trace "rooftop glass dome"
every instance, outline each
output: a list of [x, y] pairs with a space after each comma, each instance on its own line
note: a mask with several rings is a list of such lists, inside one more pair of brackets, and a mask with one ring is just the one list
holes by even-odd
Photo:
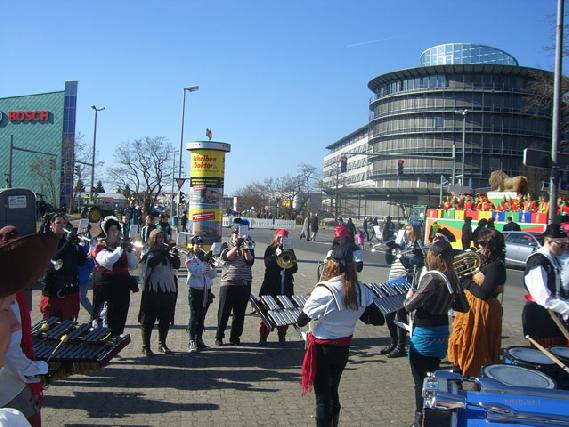
[[500, 49], [495, 48], [478, 44], [466, 43], [450, 43], [432, 47], [422, 52], [420, 60], [422, 66], [426, 66], [448, 64], [484, 64], [519, 65], [516, 59], [512, 56]]

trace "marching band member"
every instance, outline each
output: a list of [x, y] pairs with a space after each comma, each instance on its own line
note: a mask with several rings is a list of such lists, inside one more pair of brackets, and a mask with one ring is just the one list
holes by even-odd
[[421, 426], [423, 404], [422, 391], [423, 381], [428, 372], [432, 372], [438, 369], [441, 361], [446, 355], [449, 334], [448, 321], [448, 311], [452, 306], [458, 311], [467, 311], [466, 307], [460, 307], [452, 305], [457, 293], [462, 293], [452, 262], [453, 256], [453, 249], [449, 243], [442, 239], [431, 244], [426, 260], [428, 272], [423, 275], [416, 291], [409, 290], [404, 303], [405, 308], [409, 313], [414, 312], [414, 324], [411, 333], [409, 352], [409, 360], [414, 381], [415, 399], [416, 409], [414, 426]]
[[[58, 245], [58, 239], [52, 234], [33, 234], [8, 242], [0, 247], [0, 270], [5, 273], [0, 281], [0, 406], [0, 426], [21, 427], [30, 426], [30, 422], [35, 426], [41, 425], [38, 401], [41, 394], [41, 383], [28, 384], [27, 376], [33, 377], [48, 371], [44, 362], [34, 362], [31, 341], [31, 322], [24, 298], [18, 298], [18, 305], [13, 304], [17, 294], [27, 288], [31, 288], [44, 273]], [[35, 254], [31, 259], [29, 253]], [[20, 321], [18, 314], [22, 316]]]
[[351, 247], [357, 272], [361, 272], [363, 268], [364, 261], [362, 248], [355, 244], [354, 235], [348, 227], [344, 225], [337, 225], [334, 230], [334, 238], [332, 244], [332, 249], [329, 250], [326, 256], [324, 262], [331, 256], [333, 251], [335, 247], [342, 246], [346, 245]]
[[168, 355], [172, 351], [167, 347], [166, 340], [170, 326], [174, 324], [174, 319], [178, 290], [178, 285], [175, 271], [180, 267], [180, 260], [177, 254], [169, 251], [169, 247], [164, 242], [164, 234], [157, 229], [150, 232], [148, 240], [148, 250], [140, 262], [141, 269], [140, 278], [142, 285], [141, 305], [138, 316], [138, 320], [141, 325], [143, 341], [142, 353], [148, 356], [153, 356], [150, 341], [154, 324], [158, 319], [159, 341], [159, 351]]
[[106, 240], [100, 241], [92, 251], [92, 255], [95, 260], [95, 271], [93, 275], [93, 307], [92, 320], [98, 322], [100, 314], [105, 302], [107, 303], [107, 322], [113, 336], [119, 336], [123, 333], [130, 303], [130, 291], [137, 292], [138, 288], [134, 278], [130, 276], [129, 269], [136, 268], [138, 260], [129, 241], [121, 242], [120, 227], [120, 221], [113, 217], [106, 217], [101, 224]]
[[479, 254], [481, 259], [480, 271], [466, 277], [461, 282], [471, 309], [466, 313], [457, 313], [454, 320], [451, 334], [448, 345], [449, 349], [448, 360], [458, 368], [464, 376], [479, 377], [481, 367], [488, 364], [499, 363], [500, 359], [503, 307], [497, 298], [502, 291], [506, 280], [506, 270], [504, 262], [505, 252], [504, 235], [492, 229], [482, 229], [478, 237]]
[[[423, 245], [419, 235], [419, 229], [411, 224], [405, 225], [405, 233], [404, 240], [398, 243], [401, 249], [405, 250], [405, 254], [401, 256], [400, 261], [405, 268], [404, 276], [407, 275], [407, 281], [411, 283], [415, 283], [424, 264]], [[403, 322], [407, 322], [407, 316], [405, 308], [403, 308], [393, 313], [387, 314], [385, 318], [390, 334], [391, 343], [380, 351], [380, 354], [385, 355], [389, 358], [394, 358], [406, 356], [406, 331], [399, 327], [394, 323], [397, 316], [397, 321]]]
[[566, 322], [569, 317], [569, 290], [561, 286], [560, 271], [561, 267], [558, 259], [567, 249], [569, 245], [567, 235], [558, 224], [549, 224], [544, 233], [544, 246], [528, 257], [524, 277], [524, 284], [528, 292], [525, 297], [527, 301], [522, 313], [522, 324], [524, 336], [528, 335], [535, 339], [538, 343], [545, 347], [560, 345], [568, 345], [567, 341], [555, 323], [551, 318], [547, 310], [553, 311]]
[[[275, 297], [278, 295], [285, 295], [291, 297], [294, 293], [294, 280], [293, 275], [298, 271], [298, 267], [296, 263], [290, 268], [286, 269], [281, 268], [277, 263], [277, 259], [283, 251], [283, 242], [284, 238], [288, 237], [288, 231], [284, 229], [278, 229], [275, 233], [272, 243], [267, 248], [264, 255], [265, 271], [265, 275], [260, 289], [259, 296], [268, 295]], [[270, 330], [262, 319], [260, 322], [260, 339], [259, 344], [263, 346], [267, 344], [267, 340]], [[286, 340], [286, 334], [288, 325], [277, 327], [279, 343], [284, 343]], [[290, 250], [294, 255], [294, 250]]]
[[188, 300], [190, 311], [190, 316], [188, 328], [189, 336], [189, 341], [188, 352], [196, 352], [207, 347], [203, 340], [204, 322], [208, 309], [213, 300], [213, 295], [211, 291], [213, 280], [217, 274], [216, 268], [211, 263], [212, 258], [211, 253], [206, 253], [203, 249], [203, 239], [199, 236], [192, 237], [192, 251], [188, 255], [186, 263], [186, 267], [188, 271], [187, 286], [188, 284]]
[[356, 323], [359, 318], [366, 323], [383, 324], [383, 315], [373, 303], [373, 292], [358, 282], [356, 268], [352, 251], [353, 245], [336, 245], [326, 263], [322, 279], [312, 291], [297, 321], [298, 326], [303, 326], [313, 319], [318, 321], [312, 332], [307, 333], [307, 346], [302, 368], [302, 379], [303, 395], [309, 392], [313, 384], [316, 398], [316, 426], [337, 426], [341, 407], [338, 390], [342, 373], [348, 361], [349, 349]]
[[229, 315], [233, 312], [233, 316], [229, 341], [231, 345], [240, 345], [240, 338], [242, 334], [245, 313], [251, 292], [252, 273], [251, 268], [254, 262], [254, 250], [249, 248], [245, 237], [239, 235], [239, 225], [235, 224], [232, 229], [231, 244], [223, 243], [220, 257], [223, 262], [219, 296], [218, 323], [215, 342], [216, 346], [222, 346]]
[[59, 240], [58, 248], [53, 260], [61, 263], [59, 268], [51, 266], [45, 275], [40, 304], [40, 310], [44, 318], [56, 316], [63, 320], [77, 320], [80, 308], [80, 293], [77, 268], [85, 264], [86, 260], [86, 255], [79, 243], [75, 232], [66, 233], [67, 217], [61, 213], [57, 213], [50, 219], [50, 230]]

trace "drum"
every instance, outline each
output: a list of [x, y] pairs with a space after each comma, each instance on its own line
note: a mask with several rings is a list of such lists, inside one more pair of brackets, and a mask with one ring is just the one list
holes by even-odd
[[549, 349], [551, 353], [555, 355], [560, 361], [569, 366], [569, 347], [565, 346], [554, 346]]
[[495, 379], [505, 386], [529, 387], [553, 389], [557, 386], [556, 385], [555, 381], [543, 373], [539, 371], [508, 364], [491, 364], [482, 368], [482, 377]]
[[541, 371], [548, 376], [554, 379], [558, 378], [560, 370], [558, 366], [548, 357], [540, 351], [531, 347], [514, 346], [503, 349], [503, 363], [523, 367], [529, 369]]
[[[531, 387], [519, 387], [502, 385], [496, 380], [488, 378], [481, 378], [475, 381], [479, 382], [480, 390], [467, 391], [463, 389], [463, 382], [471, 379], [462, 378], [459, 374], [447, 371], [436, 371], [427, 378], [423, 385], [423, 392], [425, 408], [423, 427], [480, 427], [514, 425], [518, 427], [531, 426], [569, 426], [569, 417], [567, 413], [567, 406], [569, 402], [569, 393], [565, 391]], [[516, 370], [517, 374], [541, 374], [540, 372], [510, 365], [488, 365], [492, 366], [500, 366]]]
[[[569, 347], [565, 346], [552, 346], [549, 350], [552, 354], [556, 356], [559, 360], [567, 366], [569, 366]], [[555, 378], [559, 388], [561, 388], [565, 390], [569, 390], [569, 374], [563, 370], [559, 368], [559, 373], [557, 378]]]

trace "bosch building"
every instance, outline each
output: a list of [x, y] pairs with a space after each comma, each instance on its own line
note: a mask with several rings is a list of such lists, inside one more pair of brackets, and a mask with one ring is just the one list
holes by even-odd
[[0, 169], [5, 174], [4, 187], [27, 188], [44, 196], [48, 202], [60, 207], [70, 207], [73, 184], [76, 105], [78, 81], [66, 81], [64, 91], [53, 92], [31, 95], [0, 98]]
[[[369, 160], [371, 169], [366, 178], [375, 181], [375, 187], [370, 189], [367, 181], [363, 186], [355, 182], [345, 185], [343, 194], [347, 199], [366, 199], [369, 206], [374, 206], [373, 212], [348, 212], [343, 214], [362, 215], [386, 214], [385, 201], [392, 200], [434, 204], [438, 203], [441, 183], [454, 181], [475, 189], [482, 189], [488, 186], [488, 178], [492, 170], [501, 169], [509, 175], [519, 175], [522, 164], [522, 150], [527, 147], [548, 149], [551, 139], [551, 112], [529, 107], [529, 99], [537, 91], [533, 84], [536, 80], [550, 77], [550, 72], [519, 66], [516, 59], [502, 50], [475, 44], [453, 43], [433, 47], [424, 51], [420, 58], [420, 66], [382, 74], [369, 82], [368, 87], [373, 93], [369, 103], [370, 115], [367, 132]], [[369, 205], [370, 199], [384, 202]]]

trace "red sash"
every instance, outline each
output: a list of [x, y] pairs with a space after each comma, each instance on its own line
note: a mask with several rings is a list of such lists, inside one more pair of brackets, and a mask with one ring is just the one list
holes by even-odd
[[312, 390], [312, 385], [316, 376], [317, 368], [316, 345], [331, 345], [345, 347], [351, 345], [352, 340], [352, 336], [345, 337], [334, 339], [320, 339], [313, 336], [312, 332], [307, 332], [307, 344], [306, 351], [302, 366], [302, 381], [301, 379], [302, 390], [301, 395], [303, 396]]

